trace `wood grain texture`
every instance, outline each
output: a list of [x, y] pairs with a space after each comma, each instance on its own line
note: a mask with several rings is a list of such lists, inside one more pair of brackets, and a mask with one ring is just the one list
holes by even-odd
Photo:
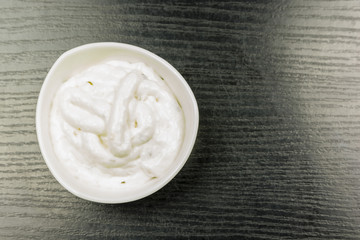
[[[156, 239], [160, 238], [245, 239], [360, 239], [360, 1], [300, 1], [155, 1], [70, 1], [0, 0], [0, 239]], [[112, 41], [134, 44], [154, 52], [168, 61], [181, 72], [193, 90], [199, 104], [200, 122], [198, 138], [190, 159], [177, 177], [161, 190], [145, 199], [121, 205], [106, 205], [87, 202], [74, 196], [61, 187], [51, 175], [42, 158], [37, 141], [35, 127], [35, 111], [38, 94], [47, 72], [61, 53], [71, 48], [88, 42]]]

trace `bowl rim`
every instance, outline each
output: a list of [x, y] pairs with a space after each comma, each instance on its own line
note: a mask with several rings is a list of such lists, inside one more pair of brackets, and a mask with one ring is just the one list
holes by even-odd
[[[36, 115], [35, 119], [36, 125], [36, 130], [38, 142], [42, 156], [48, 168], [57, 181], [67, 190], [76, 196], [83, 199], [94, 202], [110, 204], [122, 203], [135, 201], [146, 197], [158, 191], [171, 181], [179, 172], [183, 167], [187, 161], [191, 153], [195, 143], [198, 131], [199, 121], [199, 112], [197, 102], [193, 92], [188, 84], [181, 74], [169, 63], [159, 56], [143, 48], [129, 44], [114, 42], [95, 42], [81, 45], [66, 51], [59, 56], [50, 69], [45, 78], [41, 87], [36, 107]], [[133, 51], [154, 59], [158, 61], [173, 73], [186, 89], [186, 91], [190, 97], [193, 108], [194, 119], [193, 123], [194, 130], [188, 143], [184, 157], [169, 174], [168, 174], [160, 181], [157, 184], [153, 185], [144, 191], [130, 196], [123, 196], [117, 199], [113, 198], [110, 199], [99, 196], [95, 196], [82, 192], [78, 189], [75, 188], [61, 177], [61, 175], [53, 165], [48, 152], [44, 144], [46, 140], [43, 133], [41, 116], [44, 103], [46, 100], [45, 93], [51, 82], [51, 78], [56, 69], [66, 58], [71, 57], [71, 55], [77, 52], [85, 50], [90, 50], [94, 48], [105, 48], [111, 47]]]

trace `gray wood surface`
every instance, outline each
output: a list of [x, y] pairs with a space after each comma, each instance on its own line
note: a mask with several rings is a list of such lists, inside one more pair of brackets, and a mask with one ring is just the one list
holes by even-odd
[[[300, 1], [114, 1], [70, 1], [0, 0], [0, 239], [169, 239], [173, 237], [213, 239], [360, 239], [360, 1]], [[78, 45], [103, 41], [113, 41], [133, 44], [152, 51], [168, 61], [181, 72], [193, 90], [199, 104], [200, 122], [198, 138], [190, 159], [177, 177], [161, 190], [147, 198], [131, 203], [116, 205], [97, 204], [77, 198], [61, 187], [48, 170], [39, 150], [35, 128], [35, 111], [38, 94], [47, 72], [61, 53]]]

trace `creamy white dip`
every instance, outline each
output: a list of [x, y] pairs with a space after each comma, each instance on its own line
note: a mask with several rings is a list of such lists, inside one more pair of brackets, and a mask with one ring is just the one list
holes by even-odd
[[167, 170], [176, 157], [183, 140], [184, 130], [184, 118], [182, 110], [174, 95], [164, 81], [149, 67], [142, 63], [132, 63], [116, 60], [111, 60], [91, 67], [65, 81], [58, 91], [53, 101], [50, 116], [50, 133], [55, 152], [59, 160], [65, 165], [69, 172], [81, 181], [103, 188], [114, 189], [139, 186], [162, 176]]

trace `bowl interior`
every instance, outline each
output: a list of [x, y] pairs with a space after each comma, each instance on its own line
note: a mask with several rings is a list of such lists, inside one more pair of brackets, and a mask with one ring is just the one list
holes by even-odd
[[[36, 118], [36, 125], [38, 138], [41, 151], [46, 162], [50, 170], [56, 179], [68, 190], [79, 197], [96, 202], [111, 203], [118, 203], [136, 200], [151, 194], [161, 188], [175, 176], [185, 163], [190, 154], [196, 138], [199, 118], [197, 104], [194, 96], [189, 86], [180, 74], [171, 65], [161, 58], [154, 54], [143, 49], [130, 45], [118, 43], [96, 43], [82, 46], [65, 52], [55, 63], [49, 72], [43, 84], [38, 100]], [[114, 191], [92, 187], [77, 180], [67, 172], [65, 168], [57, 158], [53, 149], [50, 136], [49, 125], [49, 117], [52, 101], [61, 84], [67, 80], [73, 75], [85, 69], [90, 66], [108, 59], [117, 59], [132, 62], [143, 62], [154, 69], [166, 82], [177, 98], [183, 110], [185, 119], [185, 131], [184, 140], [177, 157], [169, 169], [167, 175], [160, 178], [148, 185], [143, 186], [139, 189], [122, 191]]]

